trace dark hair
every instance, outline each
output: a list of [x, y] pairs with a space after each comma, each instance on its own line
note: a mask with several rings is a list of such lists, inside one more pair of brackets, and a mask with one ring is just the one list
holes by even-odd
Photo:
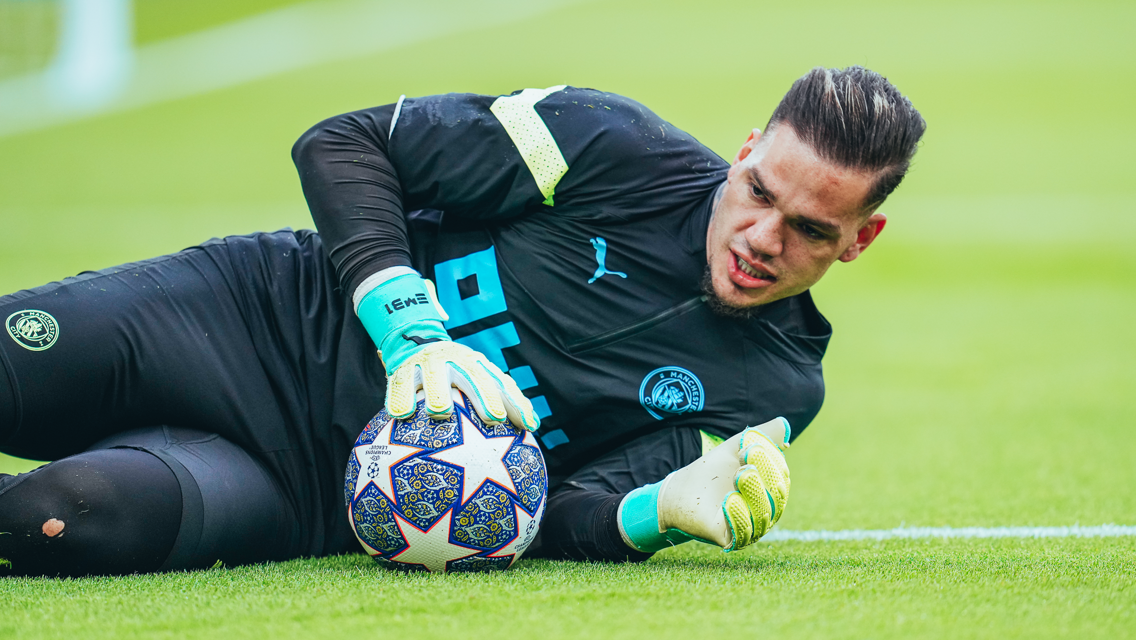
[[767, 130], [781, 123], [789, 125], [800, 139], [814, 149], [819, 156], [844, 167], [880, 172], [865, 202], [866, 206], [879, 205], [899, 185], [907, 171], [926, 127], [924, 119], [906, 98], [883, 76], [858, 65], [843, 69], [814, 68], [795, 82], [779, 104], [767, 126]]

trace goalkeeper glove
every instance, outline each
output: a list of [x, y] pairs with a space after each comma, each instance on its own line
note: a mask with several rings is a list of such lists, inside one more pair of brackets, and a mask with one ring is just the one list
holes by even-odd
[[450, 389], [455, 386], [466, 395], [481, 419], [489, 423], [501, 423], [507, 418], [516, 426], [534, 432], [539, 426], [539, 418], [515, 382], [482, 354], [464, 345], [451, 341], [441, 322], [448, 319], [438, 300], [432, 283], [407, 268], [406, 273], [392, 277], [371, 290], [358, 301], [356, 313], [378, 348], [388, 377], [385, 402], [388, 413], [399, 419], [409, 418], [416, 412], [416, 392], [424, 390], [427, 411], [433, 418], [445, 418], [452, 415], [453, 405]]
[[757, 427], [748, 427], [687, 466], [668, 475], [663, 481], [633, 490], [620, 503], [618, 518], [619, 529], [624, 540], [629, 546], [645, 552], [653, 552], [694, 539], [718, 545], [729, 551], [741, 549], [757, 541], [779, 520], [785, 508], [790, 487], [790, 475], [783, 453], [788, 447], [790, 428], [785, 418], [778, 418]]

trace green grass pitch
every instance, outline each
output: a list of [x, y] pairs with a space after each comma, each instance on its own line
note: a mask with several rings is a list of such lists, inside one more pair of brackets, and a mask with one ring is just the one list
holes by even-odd
[[[912, 173], [883, 209], [891, 219], [879, 242], [856, 263], [835, 266], [814, 294], [836, 331], [826, 361], [827, 399], [820, 416], [788, 453], [794, 481], [790, 506], [777, 529], [806, 530], [1136, 524], [1136, 333], [1136, 221], [1135, 6], [1127, 2], [906, 2], [883, 0], [782, 3], [615, 0], [567, 3], [522, 21], [416, 41], [391, 50], [248, 82], [231, 88], [0, 139], [0, 293], [182, 248], [213, 236], [311, 225], [287, 151], [305, 128], [330, 115], [414, 95], [451, 91], [494, 93], [566, 83], [615, 91], [637, 98], [730, 159], [751, 128], [762, 126], [786, 87], [810, 66], [864, 64], [888, 75], [925, 115], [930, 127]], [[509, 573], [469, 577], [388, 574], [360, 555], [182, 574], [74, 580], [0, 578], [0, 637], [460, 637], [712, 637], [731, 634], [791, 638], [1136, 637], [1136, 537], [1089, 539], [897, 540], [882, 542], [767, 542], [731, 555], [695, 543], [670, 550], [640, 566], [525, 561]], [[286, 4], [286, 0], [206, 1], [192, 18], [163, 18], [160, 0], [138, 0], [139, 41], [144, 45]], [[24, 471], [35, 463], [0, 457], [0, 472]]]

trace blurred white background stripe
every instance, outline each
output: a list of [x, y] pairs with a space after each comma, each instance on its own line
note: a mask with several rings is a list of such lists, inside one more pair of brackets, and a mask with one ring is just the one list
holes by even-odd
[[294, 5], [198, 32], [139, 47], [134, 51], [132, 71], [119, 93], [97, 102], [74, 100], [53, 90], [50, 70], [0, 81], [0, 136], [36, 130], [101, 114], [134, 108], [216, 90], [318, 64], [365, 55], [447, 35], [518, 21], [581, 0], [480, 0], [476, 3], [459, 0], [417, 0], [410, 2], [379, 0], [333, 0]]

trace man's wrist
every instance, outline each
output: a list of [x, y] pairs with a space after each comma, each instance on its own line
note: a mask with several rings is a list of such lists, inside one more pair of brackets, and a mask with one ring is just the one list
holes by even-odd
[[640, 487], [627, 494], [620, 504], [617, 515], [620, 534], [627, 545], [639, 551], [651, 553], [692, 540], [697, 539], [677, 529], [663, 530], [660, 524], [658, 512], [658, 500], [661, 489], [667, 479], [663, 481]]
[[388, 374], [396, 369], [414, 353], [429, 343], [451, 340], [442, 325], [444, 318], [433, 301], [426, 281], [415, 272], [411, 271], [386, 280], [374, 287], [357, 302], [357, 315], [381, 353]]
[[405, 275], [420, 275], [416, 270], [408, 266], [393, 266], [381, 270], [369, 276], [361, 282], [352, 295], [353, 307], [357, 314], [362, 300], [371, 292], [386, 282]]

